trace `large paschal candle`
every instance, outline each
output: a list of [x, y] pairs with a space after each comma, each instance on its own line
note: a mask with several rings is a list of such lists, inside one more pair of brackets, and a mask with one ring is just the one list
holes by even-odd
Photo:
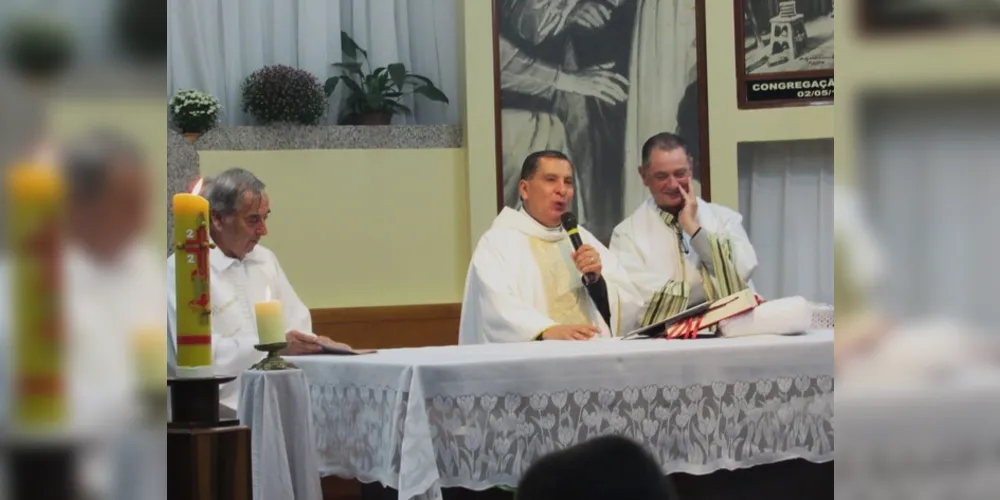
[[66, 387], [66, 340], [63, 319], [63, 223], [65, 188], [61, 174], [53, 166], [36, 164], [13, 165], [7, 172], [8, 224], [11, 253], [10, 291], [13, 333], [13, 364], [14, 384], [12, 397], [13, 421], [15, 430], [30, 433], [63, 430], [68, 422], [68, 407]]
[[200, 180], [191, 193], [180, 193], [173, 196], [175, 283], [177, 362], [181, 377], [195, 368], [200, 373], [212, 368], [211, 304], [209, 256], [210, 245], [209, 230], [209, 201], [198, 194], [202, 184]]

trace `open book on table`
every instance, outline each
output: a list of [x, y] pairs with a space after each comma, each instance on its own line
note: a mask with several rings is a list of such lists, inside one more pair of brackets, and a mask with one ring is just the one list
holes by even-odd
[[706, 302], [696, 305], [663, 320], [630, 332], [622, 337], [625, 340], [649, 338], [707, 338], [719, 336], [714, 326], [723, 320], [744, 313], [758, 306], [762, 301], [752, 290], [747, 289], [712, 302]]
[[372, 354], [378, 351], [374, 349], [346, 349], [324, 344], [320, 344], [322, 350], [316, 354], [337, 355], [351, 355]]

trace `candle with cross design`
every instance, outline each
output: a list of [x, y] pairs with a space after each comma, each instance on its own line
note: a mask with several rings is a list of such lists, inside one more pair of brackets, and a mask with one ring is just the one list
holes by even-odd
[[211, 312], [209, 251], [212, 246], [209, 236], [209, 201], [199, 195], [202, 181], [198, 181], [191, 193], [180, 193], [173, 196], [175, 285], [177, 356], [177, 364], [180, 369], [179, 375], [196, 372], [198, 377], [210, 374], [212, 359]]
[[7, 173], [7, 193], [10, 198], [8, 226], [10, 238], [11, 262], [11, 300], [13, 347], [12, 417], [15, 430], [31, 433], [59, 430], [68, 422], [66, 383], [66, 340], [63, 320], [62, 265], [63, 234], [62, 230], [65, 188], [63, 180], [57, 169], [47, 165], [29, 163], [12, 166]]

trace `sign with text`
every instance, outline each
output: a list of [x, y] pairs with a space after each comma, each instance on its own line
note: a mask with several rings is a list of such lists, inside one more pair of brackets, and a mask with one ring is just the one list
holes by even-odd
[[769, 103], [792, 103], [799, 100], [802, 104], [822, 102], [832, 103], [834, 96], [834, 77], [800, 77], [746, 80], [744, 82], [746, 93], [746, 102], [764, 106]]

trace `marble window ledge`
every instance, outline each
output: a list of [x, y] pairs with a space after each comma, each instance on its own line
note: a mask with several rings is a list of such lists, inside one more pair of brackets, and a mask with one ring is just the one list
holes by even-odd
[[223, 127], [210, 130], [195, 141], [194, 145], [197, 150], [224, 150], [228, 151], [259, 150], [336, 149], [411, 149], [434, 148], [462, 148], [462, 128], [457, 125], [401, 125], [379, 126], [287, 126], [245, 126]]

